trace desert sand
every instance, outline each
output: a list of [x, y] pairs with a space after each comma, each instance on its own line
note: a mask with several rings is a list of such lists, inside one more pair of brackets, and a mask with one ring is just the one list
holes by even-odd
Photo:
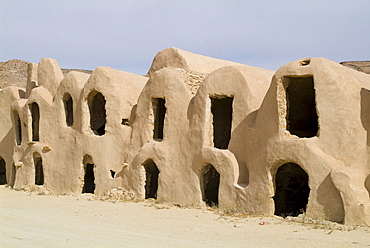
[[0, 230], [1, 247], [302, 247], [370, 247], [370, 227], [350, 227], [337, 224], [325, 224], [321, 225], [302, 223], [277, 217], [270, 217], [266, 216], [254, 217], [247, 216], [241, 217], [227, 216], [212, 209], [204, 207], [200, 208], [188, 208], [159, 204], [149, 201], [136, 203], [132, 202], [116, 202], [96, 200], [91, 194], [61, 196], [45, 195], [36, 192], [16, 191], [0, 185], [0, 219], [1, 223]]

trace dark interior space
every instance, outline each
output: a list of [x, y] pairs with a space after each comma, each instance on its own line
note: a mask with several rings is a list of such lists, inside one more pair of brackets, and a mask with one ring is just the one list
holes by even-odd
[[39, 129], [40, 113], [38, 104], [34, 102], [30, 106], [30, 110], [32, 118], [32, 141], [39, 141]]
[[66, 122], [67, 126], [73, 126], [74, 121], [73, 110], [73, 99], [70, 94], [66, 93], [63, 98], [64, 107], [65, 111]]
[[213, 117], [213, 140], [215, 148], [223, 149], [227, 149], [228, 147], [231, 136], [232, 119], [233, 107], [232, 108], [233, 101], [233, 97], [225, 97], [223, 98], [211, 98], [211, 110]]
[[317, 135], [319, 129], [318, 124], [318, 117], [316, 109], [314, 81], [312, 75], [307, 77], [286, 77], [284, 81], [288, 83], [288, 87], [286, 88], [287, 110], [287, 130], [292, 134], [302, 138], [306, 138], [313, 137]]
[[39, 154], [35, 154], [34, 157], [35, 175], [35, 184], [38, 185], [43, 185], [44, 183], [44, 177], [43, 168], [42, 159]]
[[205, 168], [203, 175], [203, 188], [204, 186], [203, 193], [203, 201], [205, 201], [208, 206], [217, 206], [218, 204], [219, 187], [220, 181], [220, 175], [217, 171], [213, 166], [209, 164]]
[[152, 103], [155, 117], [154, 115], [154, 125], [153, 138], [156, 140], [162, 140], [163, 138], [164, 122], [166, 111], [165, 103], [166, 103], [165, 99], [159, 98], [155, 98]]
[[90, 163], [88, 163], [84, 165], [84, 184], [83, 188], [82, 193], [94, 193], [95, 189], [95, 183], [94, 168], [94, 164]]
[[308, 201], [310, 190], [308, 183], [309, 180], [308, 175], [300, 166], [294, 163], [286, 163], [278, 168], [276, 175], [275, 181], [276, 189], [274, 198], [275, 206], [275, 215], [284, 216], [282, 217], [291, 216], [297, 216], [301, 213], [305, 212]]
[[145, 193], [145, 199], [152, 198], [156, 199], [157, 197], [158, 183], [158, 179], [160, 171], [158, 169], [155, 163], [151, 160], [148, 160], [144, 165], [144, 166], [146, 173]]
[[18, 112], [14, 111], [15, 128], [16, 136], [16, 141], [17, 145], [21, 145], [22, 139], [22, 128], [20, 118]]
[[6, 173], [6, 163], [4, 159], [2, 158], [0, 158], [0, 185], [4, 185], [7, 184]]
[[104, 97], [101, 93], [97, 92], [94, 93], [90, 93], [89, 102], [90, 120], [90, 124], [91, 128], [94, 133], [95, 134], [101, 136], [105, 134], [106, 116], [106, 108], [105, 110], [106, 101]]

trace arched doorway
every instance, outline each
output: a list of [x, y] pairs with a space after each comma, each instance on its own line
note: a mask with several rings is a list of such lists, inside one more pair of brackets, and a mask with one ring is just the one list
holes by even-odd
[[44, 177], [43, 166], [42, 159], [39, 153], [34, 153], [33, 157], [35, 169], [35, 184], [38, 185], [43, 185], [44, 183]]
[[275, 206], [275, 215], [284, 216], [282, 217], [291, 216], [297, 216], [301, 213], [306, 211], [306, 207], [308, 200], [310, 189], [308, 185], [309, 178], [307, 173], [298, 165], [294, 163], [286, 163], [279, 167], [276, 174], [275, 181], [275, 194], [274, 198]]
[[145, 199], [152, 198], [157, 199], [158, 183], [159, 174], [160, 172], [153, 160], [147, 160], [143, 165], [145, 169], [146, 173], [145, 192]]
[[88, 155], [87, 154], [84, 158], [83, 163], [83, 169], [84, 179], [83, 184], [82, 193], [94, 193], [95, 189], [95, 177], [94, 173], [95, 169], [95, 166], [93, 162], [91, 157]]
[[0, 185], [2, 185], [7, 184], [6, 171], [6, 164], [5, 160], [1, 157], [0, 158]]
[[220, 175], [214, 167], [210, 163], [203, 168], [203, 171], [201, 181], [202, 195], [203, 201], [205, 201], [207, 205], [212, 206], [217, 206], [218, 204], [219, 187], [220, 181]]

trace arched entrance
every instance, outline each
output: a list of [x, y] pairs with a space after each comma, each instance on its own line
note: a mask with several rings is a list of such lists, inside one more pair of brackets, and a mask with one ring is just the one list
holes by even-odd
[[34, 153], [33, 157], [35, 169], [35, 184], [38, 185], [43, 185], [44, 183], [44, 177], [43, 166], [42, 159], [39, 153]]
[[203, 201], [205, 201], [207, 205], [212, 206], [217, 206], [218, 204], [219, 187], [220, 181], [220, 175], [214, 167], [210, 164], [207, 164], [203, 169], [201, 180], [202, 197]]
[[308, 200], [310, 189], [308, 185], [309, 178], [307, 173], [298, 165], [294, 163], [286, 163], [279, 167], [276, 174], [275, 181], [275, 194], [274, 198], [275, 206], [275, 215], [284, 216], [282, 217], [291, 216], [297, 216], [301, 213], [306, 211], [306, 207]]
[[2, 185], [7, 184], [6, 173], [6, 163], [4, 159], [0, 157], [0, 185]]
[[93, 162], [91, 157], [88, 155], [84, 156], [83, 165], [84, 179], [82, 193], [94, 193], [95, 189], [95, 176], [94, 174], [95, 166]]
[[145, 169], [146, 173], [145, 193], [145, 199], [152, 198], [156, 199], [157, 198], [158, 184], [158, 179], [160, 171], [159, 170], [153, 160], [147, 160], [143, 165]]

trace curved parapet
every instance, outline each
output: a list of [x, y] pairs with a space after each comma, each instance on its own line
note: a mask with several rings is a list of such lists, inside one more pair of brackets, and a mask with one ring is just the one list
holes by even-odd
[[42, 86], [48, 90], [52, 96], [53, 97], [55, 96], [59, 83], [61, 82], [64, 77], [62, 72], [56, 60], [55, 59], [47, 58], [43, 58], [39, 63], [37, 67], [37, 82], [38, 86]]

